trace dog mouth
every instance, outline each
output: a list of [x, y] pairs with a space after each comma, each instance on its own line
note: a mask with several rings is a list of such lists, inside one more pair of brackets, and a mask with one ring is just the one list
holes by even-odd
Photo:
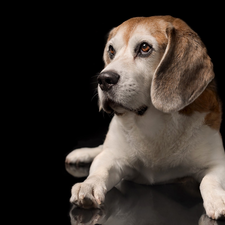
[[113, 107], [114, 109], [116, 105], [116, 103], [110, 99], [107, 98], [107, 99], [103, 101], [103, 110], [107, 113], [113, 113], [114, 111]]
[[129, 107], [125, 106], [120, 103], [114, 101], [108, 98], [103, 101], [103, 110], [107, 113], [113, 113], [113, 112], [117, 115], [123, 115], [125, 111], [120, 109], [124, 109], [128, 111], [133, 112], [138, 115], [141, 116], [147, 111], [148, 107], [145, 105], [143, 105], [139, 107], [134, 109], [134, 108]]

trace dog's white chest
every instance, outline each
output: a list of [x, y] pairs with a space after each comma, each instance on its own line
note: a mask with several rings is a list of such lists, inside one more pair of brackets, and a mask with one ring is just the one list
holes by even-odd
[[[111, 142], [109, 145], [113, 144], [115, 147], [114, 151], [119, 155], [126, 158], [126, 159], [135, 169], [141, 176], [135, 182], [147, 183], [162, 182], [166, 180], [181, 176], [186, 176], [188, 172], [185, 166], [185, 162], [189, 157], [190, 151], [195, 147], [198, 140], [197, 136], [195, 134], [200, 126], [201, 126], [204, 115], [200, 114], [193, 115], [194, 119], [186, 118], [183, 116], [178, 114], [173, 116], [164, 114], [155, 113], [154, 109], [146, 113], [146, 117], [138, 117], [132, 114], [128, 115], [125, 117], [118, 117], [114, 118], [111, 124], [109, 132], [109, 137], [106, 143]], [[180, 122], [181, 119], [183, 123]]]

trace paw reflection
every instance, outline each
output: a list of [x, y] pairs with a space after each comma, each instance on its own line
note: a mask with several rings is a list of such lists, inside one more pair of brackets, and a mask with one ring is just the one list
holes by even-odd
[[203, 215], [204, 210], [201, 196], [198, 189], [195, 185], [192, 189], [188, 184], [171, 184], [152, 186], [139, 185], [132, 182], [124, 181], [107, 193], [105, 201], [104, 208], [100, 209], [81, 209], [76, 206], [72, 206], [70, 213], [71, 221], [71, 225], [76, 225], [81, 224], [86, 225], [99, 224], [110, 225], [121, 224], [128, 225], [126, 224], [137, 225], [135, 224], [144, 225], [148, 224], [151, 225], [157, 224], [166, 225], [188, 224], [211, 225], [222, 225], [221, 221], [215, 221], [208, 218], [205, 214]]
[[78, 207], [74, 205], [71, 209], [70, 211], [71, 225], [92, 225], [100, 223], [102, 223], [104, 219], [104, 213], [102, 209], [88, 209], [78, 208]]
[[82, 177], [87, 177], [89, 173], [90, 165], [91, 164], [70, 164], [66, 163], [65, 166], [66, 169], [68, 173], [75, 177], [79, 178]]
[[[205, 214], [204, 214], [200, 217], [199, 221], [199, 225], [218, 225], [222, 224], [222, 223], [223, 222], [219, 221], [218, 222], [215, 220], [211, 219]], [[224, 223], [225, 225], [225, 223], [224, 221], [223, 225]]]

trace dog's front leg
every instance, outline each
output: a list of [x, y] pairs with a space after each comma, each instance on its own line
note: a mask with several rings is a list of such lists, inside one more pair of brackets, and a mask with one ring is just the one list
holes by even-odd
[[205, 206], [206, 213], [210, 218], [214, 219], [225, 218], [225, 162], [223, 161], [220, 166], [215, 167], [210, 169], [210, 170], [203, 178], [200, 185], [200, 189], [204, 203], [204, 208]]
[[106, 192], [112, 188], [118, 183], [127, 175], [128, 171], [125, 164], [122, 159], [116, 157], [110, 152], [104, 151], [98, 155], [94, 160], [92, 164], [90, 169], [90, 173], [86, 180], [82, 183], [77, 183], [73, 186], [71, 190], [72, 194], [70, 202], [79, 206], [83, 208], [93, 208], [91, 207], [97, 208], [101, 207], [104, 201]]

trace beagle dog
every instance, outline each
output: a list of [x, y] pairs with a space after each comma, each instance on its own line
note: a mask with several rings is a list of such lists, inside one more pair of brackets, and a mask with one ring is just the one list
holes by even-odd
[[122, 180], [131, 180], [137, 183], [149, 185], [174, 181], [175, 179], [190, 176], [200, 182], [200, 190], [203, 200], [206, 213], [211, 219], [217, 219], [225, 216], [225, 155], [220, 131], [221, 117], [221, 104], [217, 94], [212, 63], [205, 46], [199, 37], [185, 22], [180, 19], [169, 16], [155, 16], [131, 18], [112, 30], [109, 34], [104, 51], [104, 57], [105, 67], [97, 78], [98, 84], [99, 107], [108, 113], [114, 112], [114, 116], [111, 122], [105, 141], [101, 146], [94, 148], [84, 148], [72, 151], [66, 158], [66, 163], [92, 162], [89, 175], [84, 182], [75, 184], [72, 188], [71, 202], [83, 208], [100, 207], [104, 204], [105, 194]]

